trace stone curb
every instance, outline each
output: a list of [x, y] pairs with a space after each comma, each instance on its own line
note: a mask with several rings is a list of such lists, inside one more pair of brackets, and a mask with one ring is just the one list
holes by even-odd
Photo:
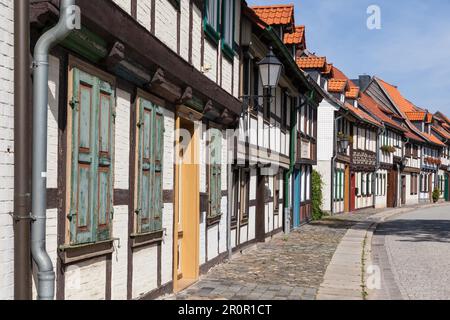
[[[397, 215], [425, 208], [431, 207], [448, 206], [447, 202], [443, 202], [434, 204], [417, 205], [413, 206], [383, 211], [372, 216], [366, 220], [358, 223], [347, 231], [338, 246], [327, 269], [322, 283], [319, 288], [316, 298], [318, 300], [364, 300], [371, 296], [371, 292], [366, 288], [367, 272], [366, 268], [372, 264], [371, 254], [372, 250], [372, 241], [373, 235], [379, 224]], [[360, 243], [360, 246], [355, 246], [354, 243]], [[355, 279], [361, 279], [357, 283]], [[359, 260], [354, 258], [359, 256]]]

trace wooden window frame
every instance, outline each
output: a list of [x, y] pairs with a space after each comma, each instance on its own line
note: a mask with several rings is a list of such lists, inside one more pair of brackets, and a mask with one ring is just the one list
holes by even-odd
[[[241, 226], [242, 225], [244, 225], [248, 223], [249, 216], [250, 188], [251, 173], [249, 169], [241, 169], [240, 172], [239, 188], [240, 198], [240, 217], [239, 217]], [[245, 202], [241, 202], [243, 198], [245, 198]]]
[[[103, 242], [108, 242], [112, 240], [114, 209], [114, 191], [113, 187], [114, 175], [115, 120], [116, 96], [116, 80], [114, 76], [102, 71], [87, 63], [69, 55], [68, 79], [67, 136], [66, 142], [67, 148], [66, 153], [73, 156], [68, 156], [66, 162], [66, 213], [67, 221], [65, 230], [64, 251], [74, 247], [90, 246]], [[89, 206], [100, 207], [99, 182], [100, 173], [105, 171], [108, 166], [109, 178], [106, 197], [107, 201], [106, 206], [107, 210], [105, 218], [107, 223], [93, 227], [94, 221], [99, 221], [98, 210], [94, 209], [93, 217], [85, 217], [90, 225], [91, 235], [85, 240], [80, 240], [77, 230], [78, 218], [78, 212], [75, 208], [73, 191], [74, 185], [72, 170], [88, 165], [92, 171], [89, 176], [96, 177], [97, 188], [89, 191]], [[88, 164], [79, 161], [80, 157], [73, 154], [74, 152], [78, 153], [83, 148], [77, 145], [76, 152], [74, 144], [79, 138], [79, 131], [77, 140], [74, 139], [75, 120], [79, 124], [79, 118], [75, 119], [75, 115], [81, 103], [80, 96], [75, 97], [75, 92], [81, 93], [81, 89], [75, 90], [76, 80], [80, 89], [82, 85], [81, 73], [91, 77], [97, 84], [98, 94], [97, 101], [97, 110], [90, 109], [89, 125], [91, 130], [94, 122], [96, 122], [94, 136], [95, 145], [90, 147], [92, 152], [98, 151], [98, 159]], [[102, 98], [106, 93], [110, 96], [109, 114], [110, 120], [108, 127], [109, 137], [107, 153], [100, 151], [102, 141], [98, 140], [101, 127], [100, 114], [102, 106]], [[88, 136], [92, 144], [92, 135]], [[80, 187], [77, 179], [77, 191]], [[96, 113], [93, 120], [92, 112]], [[91, 178], [90, 185], [95, 178]], [[104, 90], [110, 90], [109, 94]]]
[[[148, 235], [146, 234], [160, 233], [163, 229], [163, 210], [164, 206], [163, 195], [164, 155], [164, 122], [165, 118], [162, 110], [165, 106], [164, 101], [142, 90], [138, 89], [134, 107], [136, 111], [135, 145], [136, 144], [135, 166], [134, 179], [135, 177], [134, 191], [134, 232], [131, 236]], [[160, 180], [160, 191], [159, 198], [156, 197], [154, 185], [152, 184], [148, 193], [149, 199], [152, 205], [151, 212], [148, 213], [149, 221], [149, 227], [143, 227], [142, 222], [139, 218], [142, 213], [141, 202], [141, 169], [143, 165], [141, 157], [141, 143], [142, 125], [141, 112], [145, 112], [143, 104], [145, 103], [151, 104], [151, 110], [146, 112], [151, 112], [152, 120], [151, 136], [149, 142], [151, 147], [149, 160], [150, 166], [149, 173], [152, 178], [152, 182], [155, 183], [155, 177], [159, 172]], [[161, 159], [157, 165], [155, 149], [157, 139], [161, 142]], [[161, 132], [162, 136], [158, 138], [156, 130], [156, 117], [160, 115], [162, 122]], [[156, 209], [154, 207], [156, 199], [159, 199], [159, 203]]]

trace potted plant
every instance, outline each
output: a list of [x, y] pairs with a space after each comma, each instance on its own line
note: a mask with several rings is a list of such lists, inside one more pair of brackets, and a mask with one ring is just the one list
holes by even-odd
[[387, 145], [383, 145], [380, 149], [384, 152], [389, 153], [394, 153], [396, 150], [396, 148], [392, 146]]
[[440, 197], [440, 190], [439, 188], [435, 188], [432, 194], [432, 198], [434, 203], [438, 202], [438, 201]]

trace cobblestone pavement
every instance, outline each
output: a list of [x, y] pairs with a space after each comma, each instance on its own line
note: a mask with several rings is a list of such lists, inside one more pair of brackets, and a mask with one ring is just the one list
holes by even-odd
[[281, 234], [276, 236], [270, 241], [262, 244], [258, 244], [256, 248], [246, 252], [234, 258], [230, 262], [224, 263], [213, 268], [194, 285], [176, 295], [168, 296], [163, 299], [191, 300], [212, 299], [251, 300], [315, 300], [318, 289], [323, 280], [326, 269], [340, 241], [350, 227], [376, 213], [375, 209], [356, 214], [336, 216], [306, 225], [293, 232], [287, 237]]
[[418, 210], [397, 216], [385, 222], [378, 227], [373, 241], [375, 258], [373, 263], [379, 263], [382, 273], [382, 287], [374, 299], [450, 299], [450, 248], [450, 206], [444, 206]]

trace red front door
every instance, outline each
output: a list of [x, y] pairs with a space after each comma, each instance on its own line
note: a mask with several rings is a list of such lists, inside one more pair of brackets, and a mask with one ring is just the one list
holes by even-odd
[[351, 176], [350, 195], [349, 193], [350, 199], [350, 212], [354, 211], [355, 209], [356, 190], [356, 177], [354, 173], [352, 173]]

